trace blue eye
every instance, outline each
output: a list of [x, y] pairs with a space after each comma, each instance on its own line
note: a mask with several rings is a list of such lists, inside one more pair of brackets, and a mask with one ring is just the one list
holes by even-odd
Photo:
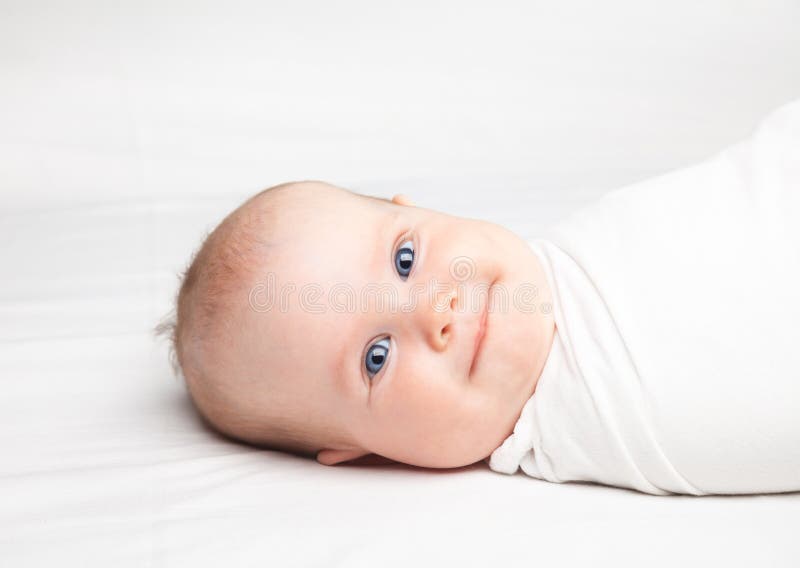
[[394, 261], [396, 270], [403, 279], [407, 278], [413, 266], [414, 258], [414, 243], [410, 240], [402, 242], [396, 251]]
[[370, 378], [371, 378], [380, 371], [388, 357], [390, 344], [390, 339], [386, 337], [374, 343], [368, 348], [365, 359], [365, 367]]

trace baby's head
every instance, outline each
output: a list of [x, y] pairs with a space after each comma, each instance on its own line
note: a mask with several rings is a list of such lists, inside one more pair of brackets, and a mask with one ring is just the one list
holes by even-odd
[[504, 228], [484, 221], [459, 218], [414, 206], [404, 195], [388, 200], [360, 195], [320, 182], [296, 182], [275, 187], [255, 195], [223, 220], [202, 245], [182, 279], [172, 334], [175, 353], [195, 407], [210, 425], [227, 436], [252, 444], [307, 455], [329, 465], [371, 454], [414, 465], [432, 467], [458, 467], [484, 459], [509, 436], [525, 402], [531, 396], [550, 349], [554, 325], [551, 313], [539, 306], [551, 300], [543, 271], [528, 244]]

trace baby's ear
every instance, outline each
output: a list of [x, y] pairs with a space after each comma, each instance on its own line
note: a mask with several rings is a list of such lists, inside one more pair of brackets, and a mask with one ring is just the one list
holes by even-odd
[[403, 194], [396, 194], [392, 199], [392, 203], [403, 206], [409, 206], [413, 208], [414, 204], [411, 199], [407, 196]]
[[353, 460], [371, 453], [365, 450], [357, 449], [353, 448], [353, 449], [342, 450], [338, 449], [322, 449], [317, 454], [316, 459], [320, 464], [327, 465], [333, 465], [344, 462]]

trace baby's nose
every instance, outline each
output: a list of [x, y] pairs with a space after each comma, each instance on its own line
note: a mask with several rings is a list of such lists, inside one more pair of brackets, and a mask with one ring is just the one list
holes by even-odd
[[422, 307], [419, 311], [420, 322], [429, 343], [435, 350], [440, 351], [446, 348], [452, 336], [453, 316], [458, 300], [457, 289], [452, 287], [445, 293], [435, 298], [427, 305]]

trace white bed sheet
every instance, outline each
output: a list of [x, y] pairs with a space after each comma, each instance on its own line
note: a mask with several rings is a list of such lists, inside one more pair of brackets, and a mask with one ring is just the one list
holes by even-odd
[[789, 565], [797, 559], [796, 532], [800, 522], [800, 494], [727, 498], [663, 498], [589, 484], [551, 484], [523, 476], [499, 476], [482, 463], [455, 471], [431, 471], [389, 465], [324, 467], [306, 459], [235, 445], [204, 429], [189, 405], [181, 384], [169, 374], [164, 345], [156, 343], [147, 329], [161, 312], [175, 279], [164, 264], [195, 223], [223, 207], [223, 201], [134, 204], [19, 213], [3, 225], [4, 262], [33, 275], [4, 283], [0, 376], [2, 380], [0, 447], [0, 557], [7, 566], [81, 565], [126, 566], [372, 565], [378, 557], [400, 567], [425, 559], [472, 564], [516, 561], [533, 550], [538, 563], [579, 564], [625, 561], [665, 566], [690, 562]]
[[236, 4], [3, 2], [0, 6], [0, 498], [0, 566], [339, 566], [515, 563], [524, 558], [541, 565], [796, 565], [800, 495], [663, 498], [589, 484], [555, 484], [493, 473], [482, 463], [455, 471], [431, 471], [391, 465], [325, 467], [300, 458], [231, 444], [202, 427], [150, 330], [168, 308], [179, 271], [205, 230], [247, 195], [286, 179], [323, 178], [373, 194], [409, 193], [424, 205], [503, 223], [530, 239], [541, 226], [614, 187], [699, 160], [743, 135], [770, 109], [800, 96], [800, 39], [795, 30], [800, 8], [778, 0], [745, 4], [678, 1], [659, 11], [635, 1], [587, 2], [520, 3], [484, 9], [427, 2], [394, 14], [370, 11], [371, 3], [240, 3]]

